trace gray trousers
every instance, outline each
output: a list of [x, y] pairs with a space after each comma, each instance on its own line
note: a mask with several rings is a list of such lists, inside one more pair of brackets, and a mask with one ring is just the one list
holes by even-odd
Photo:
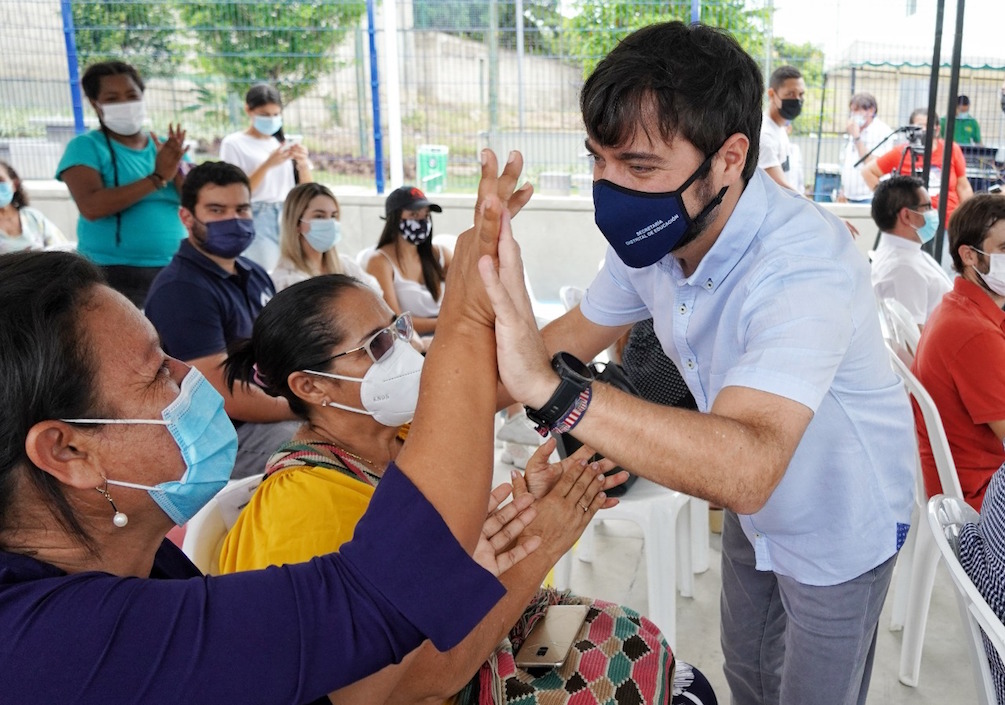
[[264, 472], [268, 459], [278, 448], [289, 440], [302, 424], [298, 420], [272, 423], [244, 423], [237, 429], [238, 441], [238, 451], [231, 479], [239, 479]]
[[875, 650], [878, 619], [888, 590], [896, 556], [856, 578], [834, 586], [810, 586], [771, 572], [755, 570], [754, 550], [742, 530], [735, 512], [724, 511], [722, 546], [721, 643], [725, 661], [724, 670], [734, 705], [865, 705]]

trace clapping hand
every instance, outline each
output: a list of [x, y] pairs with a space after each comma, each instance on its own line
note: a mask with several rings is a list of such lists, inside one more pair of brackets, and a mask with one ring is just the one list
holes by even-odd
[[185, 145], [186, 132], [180, 125], [169, 124], [168, 137], [162, 143], [154, 132], [150, 132], [156, 146], [155, 173], [166, 181], [172, 180], [178, 172], [181, 161], [188, 148]]
[[489, 496], [488, 513], [477, 545], [473, 553], [473, 559], [487, 570], [497, 576], [506, 571], [539, 547], [542, 539], [537, 536], [523, 536], [524, 530], [537, 515], [537, 511], [533, 506], [533, 497], [526, 493], [501, 508], [498, 507], [510, 494], [512, 487], [506, 482], [493, 489]]
[[[567, 458], [551, 464], [548, 459], [556, 446], [556, 441], [550, 437], [545, 443], [538, 447], [528, 461], [525, 471], [522, 477], [514, 470], [514, 493], [516, 497], [527, 491], [536, 499], [542, 499], [551, 491], [566, 469], [584, 468], [590, 463], [590, 459], [596, 452], [588, 446], [583, 445]], [[592, 470], [606, 473], [616, 467], [615, 463], [607, 459], [601, 459], [592, 463]], [[604, 490], [617, 486], [626, 480], [629, 474], [621, 473], [605, 480]], [[605, 506], [612, 506], [618, 502], [611, 499], [611, 503]]]

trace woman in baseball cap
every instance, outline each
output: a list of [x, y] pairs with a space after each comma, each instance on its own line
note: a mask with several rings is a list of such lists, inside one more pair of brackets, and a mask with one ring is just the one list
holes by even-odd
[[432, 244], [433, 227], [430, 212], [443, 212], [440, 206], [429, 201], [420, 189], [410, 186], [403, 186], [390, 193], [385, 202], [385, 224], [377, 245], [376, 255], [370, 258], [365, 269], [380, 282], [385, 300], [397, 316], [409, 310], [417, 333], [428, 337], [434, 333], [445, 281], [452, 254], [449, 249]]

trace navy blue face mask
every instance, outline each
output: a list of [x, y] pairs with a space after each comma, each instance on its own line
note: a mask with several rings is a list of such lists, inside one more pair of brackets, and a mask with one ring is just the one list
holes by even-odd
[[232, 219], [213, 221], [201, 223], [205, 229], [205, 235], [201, 246], [207, 253], [226, 258], [235, 258], [243, 252], [253, 242], [255, 235], [254, 221], [249, 218], [232, 218]]
[[728, 188], [724, 187], [694, 219], [689, 216], [683, 201], [683, 194], [691, 184], [707, 172], [715, 153], [714, 151], [676, 191], [653, 193], [632, 190], [602, 179], [594, 183], [595, 221], [604, 236], [622, 261], [631, 268], [642, 268], [652, 265], [674, 250], [684, 246], [694, 240], [700, 233], [700, 224], [721, 202]]

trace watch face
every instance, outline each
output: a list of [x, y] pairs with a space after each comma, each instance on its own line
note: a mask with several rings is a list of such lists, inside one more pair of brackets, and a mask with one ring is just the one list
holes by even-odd
[[594, 376], [588, 366], [571, 354], [566, 352], [560, 352], [555, 354], [556, 362], [575, 374], [588, 380], [592, 380]]

